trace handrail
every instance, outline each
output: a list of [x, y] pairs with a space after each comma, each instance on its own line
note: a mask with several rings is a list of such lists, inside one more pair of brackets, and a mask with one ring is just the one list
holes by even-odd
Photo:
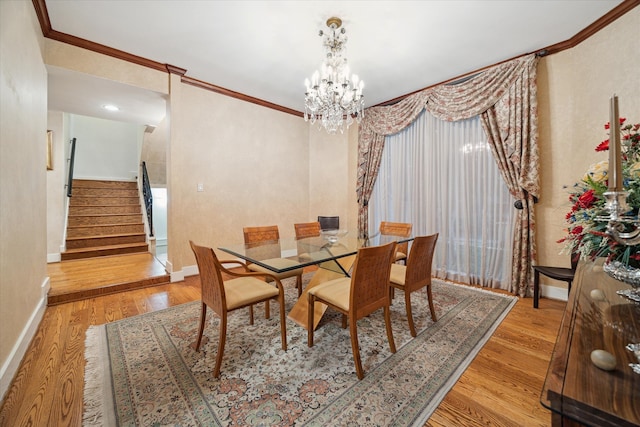
[[73, 175], [75, 155], [76, 138], [74, 138], [70, 141], [71, 145], [71, 152], [69, 160], [68, 180], [67, 185], [67, 197], [72, 197], [72, 189]]
[[152, 193], [149, 180], [146, 166], [146, 162], [142, 161], [142, 177], [143, 195], [149, 227], [149, 232], [151, 237], [154, 237], [153, 221], [152, 208], [153, 204], [153, 200]]

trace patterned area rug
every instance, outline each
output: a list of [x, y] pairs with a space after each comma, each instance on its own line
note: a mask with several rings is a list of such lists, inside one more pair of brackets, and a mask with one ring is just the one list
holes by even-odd
[[[278, 306], [271, 303], [271, 319], [265, 319], [263, 308], [256, 307], [254, 326], [248, 325], [248, 309], [231, 313], [220, 379], [212, 378], [218, 338], [218, 319], [209, 310], [204, 335], [209, 339], [197, 353], [192, 347], [198, 332], [200, 301], [89, 328], [86, 339], [85, 404], [84, 425], [157, 426], [325, 426], [329, 425], [378, 426], [400, 426], [423, 425], [517, 300], [513, 297], [435, 280], [432, 286], [438, 322], [431, 322], [425, 291], [412, 294], [413, 309], [418, 337], [410, 338], [402, 292], [397, 292], [392, 307], [392, 324], [397, 353], [390, 352], [386, 336], [382, 310], [358, 322], [358, 333], [365, 378], [360, 382], [356, 377], [348, 329], [341, 329], [341, 316], [329, 308], [315, 332], [313, 348], [306, 347], [306, 330], [287, 320], [288, 351], [281, 350]], [[297, 298], [294, 281], [285, 281], [288, 312]]]

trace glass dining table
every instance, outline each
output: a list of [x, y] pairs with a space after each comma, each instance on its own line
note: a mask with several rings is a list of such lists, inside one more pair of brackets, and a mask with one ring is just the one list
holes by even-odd
[[[259, 265], [276, 273], [281, 273], [310, 266], [318, 267], [296, 303], [288, 315], [290, 319], [306, 329], [308, 320], [307, 313], [307, 291], [313, 287], [332, 279], [349, 276], [358, 251], [361, 247], [376, 246], [395, 241], [399, 243], [411, 241], [414, 237], [403, 237], [377, 234], [363, 238], [357, 237], [357, 232], [340, 230], [333, 232], [323, 232], [321, 236], [298, 239], [284, 239], [262, 242], [258, 244], [236, 244], [219, 246], [218, 249], [253, 264]], [[316, 304], [314, 312], [314, 330], [327, 308], [325, 304]]]

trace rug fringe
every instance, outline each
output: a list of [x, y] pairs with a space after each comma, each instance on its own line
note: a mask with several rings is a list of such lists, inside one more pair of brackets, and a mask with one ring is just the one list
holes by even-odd
[[105, 399], [110, 400], [111, 396], [108, 391], [111, 387], [105, 388], [105, 380], [110, 382], [110, 378], [105, 378], [106, 374], [101, 355], [105, 353], [107, 347], [106, 338], [106, 331], [104, 325], [98, 326], [91, 326], [87, 329], [85, 341], [85, 369], [83, 421], [83, 426], [102, 426], [111, 425], [108, 416], [105, 416], [105, 411], [109, 411], [105, 406]]

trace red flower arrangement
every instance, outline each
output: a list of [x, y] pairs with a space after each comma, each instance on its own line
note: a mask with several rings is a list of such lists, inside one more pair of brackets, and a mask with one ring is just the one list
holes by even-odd
[[[598, 257], [607, 257], [608, 261], [618, 261], [629, 267], [640, 268], [640, 245], [630, 246], [623, 245], [610, 238], [606, 231], [607, 222], [597, 218], [607, 214], [603, 193], [608, 190], [608, 161], [605, 160], [592, 165], [582, 179], [571, 187], [569, 198], [572, 207], [565, 217], [568, 224], [567, 236], [557, 241], [564, 244], [564, 251], [572, 253], [579, 253], [582, 259], [594, 259]], [[624, 190], [628, 192], [627, 202], [631, 210], [626, 214], [637, 219], [640, 205], [640, 124], [625, 125], [626, 119], [620, 118], [623, 183]], [[605, 139], [595, 148], [596, 152], [609, 151], [609, 139]], [[604, 129], [611, 129], [608, 122]]]

